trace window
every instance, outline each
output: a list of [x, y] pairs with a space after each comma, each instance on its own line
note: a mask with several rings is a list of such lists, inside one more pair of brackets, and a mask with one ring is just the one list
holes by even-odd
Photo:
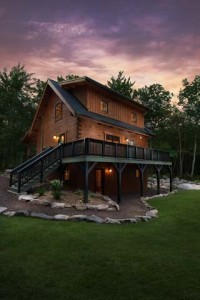
[[106, 140], [108, 141], [115, 142], [119, 143], [120, 141], [120, 137], [108, 134], [106, 134]]
[[137, 123], [137, 114], [135, 113], [131, 113], [131, 122], [133, 123]]
[[100, 106], [100, 108], [101, 112], [108, 113], [108, 102], [105, 101], [101, 101]]
[[61, 102], [57, 104], [56, 103], [55, 110], [55, 120], [57, 121], [61, 119], [62, 119], [62, 103]]

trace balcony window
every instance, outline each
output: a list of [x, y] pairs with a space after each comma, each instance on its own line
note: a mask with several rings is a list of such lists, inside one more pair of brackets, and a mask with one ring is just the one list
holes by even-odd
[[100, 106], [100, 108], [101, 112], [108, 113], [108, 102], [105, 101], [101, 101]]
[[106, 134], [106, 141], [115, 142], [116, 143], [120, 143], [120, 137], [108, 134]]

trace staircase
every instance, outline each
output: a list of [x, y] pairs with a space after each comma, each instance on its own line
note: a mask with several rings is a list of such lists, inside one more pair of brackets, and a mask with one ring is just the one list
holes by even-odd
[[55, 148], [49, 147], [39, 154], [30, 159], [13, 169], [10, 174], [10, 186], [9, 190], [16, 193], [25, 192], [32, 188], [36, 184], [43, 181], [45, 178], [47, 176], [61, 166], [61, 160], [62, 156], [61, 153], [62, 149], [60, 145]]

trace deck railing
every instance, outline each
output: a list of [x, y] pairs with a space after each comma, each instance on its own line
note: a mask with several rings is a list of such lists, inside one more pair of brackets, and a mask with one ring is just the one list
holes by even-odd
[[169, 152], [159, 150], [150, 148], [143, 148], [141, 147], [122, 144], [115, 143], [99, 140], [87, 138], [64, 144], [62, 146], [62, 158], [66, 158], [70, 157], [86, 155], [110, 157], [141, 160], [164, 161], [171, 161], [170, 157]]

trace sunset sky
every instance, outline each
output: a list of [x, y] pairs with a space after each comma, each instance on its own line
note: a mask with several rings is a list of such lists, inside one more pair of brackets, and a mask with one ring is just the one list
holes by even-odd
[[56, 79], [57, 75], [65, 75], [69, 73], [77, 74], [81, 76], [89, 76], [105, 85], [112, 75], [116, 76], [120, 70], [124, 70], [126, 77], [130, 76], [136, 88], [155, 83], [160, 83], [167, 89], [177, 94], [182, 85], [182, 79], [187, 78], [191, 80], [195, 75], [200, 74], [200, 0], [99, 0], [76, 0], [72, 1], [66, 0], [36, 0], [32, 1], [26, 0], [0, 0], [0, 71], [5, 67], [10, 68], [19, 63], [24, 64], [27, 71], [35, 73], [36, 77], [45, 80], [49, 78]]

